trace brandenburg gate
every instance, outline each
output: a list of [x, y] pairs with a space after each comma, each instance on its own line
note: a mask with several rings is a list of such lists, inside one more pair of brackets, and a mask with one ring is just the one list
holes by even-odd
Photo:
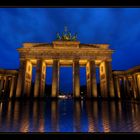
[[65, 35], [64, 32], [61, 38], [59, 34], [57, 34], [57, 39], [51, 43], [24, 43], [22, 48], [17, 49], [19, 53], [20, 57], [20, 66], [18, 76], [16, 93], [16, 97], [29, 97], [31, 88], [32, 76], [32, 68], [36, 66], [36, 72], [34, 88], [34, 97], [44, 97], [45, 81], [47, 75], [46, 71], [46, 67], [52, 66], [52, 90], [51, 97], [57, 98], [59, 94], [59, 71], [60, 67], [66, 66], [73, 66], [73, 98], [80, 98], [80, 77], [79, 70], [81, 66], [86, 68], [87, 91], [87, 97], [90, 98], [92, 97], [95, 98], [98, 96], [97, 90], [96, 71], [96, 67], [99, 67], [100, 77], [100, 84], [101, 96], [105, 98], [111, 98], [115, 96], [114, 91], [113, 81], [112, 74], [112, 64], [111, 66], [112, 58], [112, 54], [114, 51], [110, 49], [108, 44], [81, 44], [77, 39], [76, 35], [72, 37], [70, 33], [66, 31]]

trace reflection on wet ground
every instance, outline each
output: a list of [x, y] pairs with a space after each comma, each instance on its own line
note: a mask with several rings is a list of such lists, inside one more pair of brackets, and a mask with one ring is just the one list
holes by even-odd
[[39, 101], [36, 100], [32, 101], [4, 101], [0, 103], [0, 132], [140, 132], [140, 104], [136, 103], [129, 102], [113, 101], [107, 102], [109, 101], [99, 101], [81, 100], [81, 101], [69, 99], [61, 100], [63, 99], [57, 100], [52, 100], [46, 99], [46, 101], [43, 100]]

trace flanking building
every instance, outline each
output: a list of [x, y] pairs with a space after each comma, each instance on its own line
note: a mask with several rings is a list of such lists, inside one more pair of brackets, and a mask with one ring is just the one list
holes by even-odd
[[140, 97], [140, 66], [136, 66], [136, 67], [128, 69], [129, 70], [121, 71], [113, 71], [113, 77], [114, 85], [115, 95], [117, 98], [124, 99], [138, 99], [139, 101]]
[[18, 74], [18, 70], [10, 70], [0, 69], [0, 98], [11, 98], [16, 97], [16, 92], [17, 82]]

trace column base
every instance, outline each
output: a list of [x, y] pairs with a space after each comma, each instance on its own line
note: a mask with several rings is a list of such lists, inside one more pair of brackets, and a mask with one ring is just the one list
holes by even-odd
[[81, 100], [81, 97], [73, 97], [74, 100]]
[[49, 97], [54, 100], [60, 99], [57, 97]]

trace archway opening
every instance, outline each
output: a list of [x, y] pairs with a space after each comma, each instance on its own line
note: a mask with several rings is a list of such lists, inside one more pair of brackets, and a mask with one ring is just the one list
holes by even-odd
[[119, 83], [120, 85], [120, 89], [121, 97], [123, 99], [127, 98], [125, 96], [125, 93], [126, 95], [124, 87], [125, 83], [126, 82], [122, 79], [124, 78], [120, 78]]
[[101, 97], [100, 86], [100, 74], [99, 67], [96, 67], [96, 79], [97, 87], [97, 91], [98, 97]]
[[8, 76], [7, 79], [6, 83], [5, 81], [5, 86], [4, 97], [5, 99], [9, 98], [10, 92], [10, 88], [12, 80], [11, 77]]
[[72, 79], [73, 75], [72, 76], [73, 71], [72, 66], [67, 67], [63, 66], [64, 67], [60, 67], [59, 76], [59, 95], [68, 95], [72, 96], [73, 92], [73, 77]]
[[140, 93], [140, 74], [138, 74], [137, 77], [137, 83], [138, 85], [137, 84], [138, 88], [138, 93]]
[[47, 66], [46, 70], [46, 74], [45, 87], [45, 96], [47, 97], [51, 97], [52, 85], [52, 66]]
[[81, 97], [85, 97], [87, 93], [87, 88], [86, 75], [86, 67], [80, 67], [80, 93]]

